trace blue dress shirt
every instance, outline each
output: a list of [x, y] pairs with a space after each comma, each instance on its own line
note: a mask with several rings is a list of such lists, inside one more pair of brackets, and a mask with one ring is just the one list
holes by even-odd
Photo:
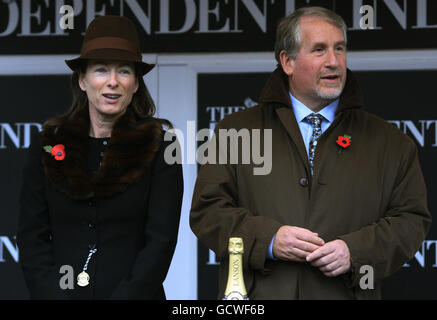
[[[313, 112], [310, 108], [306, 107], [303, 103], [298, 100], [289, 92], [292, 104], [292, 108], [297, 122], [304, 142], [307, 153], [309, 159], [309, 144], [313, 130], [312, 125], [304, 119]], [[316, 113], [324, 116], [321, 124], [322, 135], [334, 120], [339, 101], [339, 99], [337, 99], [323, 108], [323, 109]], [[275, 236], [273, 236], [272, 240], [269, 246], [267, 257], [271, 259], [275, 259], [273, 252], [273, 243]]]

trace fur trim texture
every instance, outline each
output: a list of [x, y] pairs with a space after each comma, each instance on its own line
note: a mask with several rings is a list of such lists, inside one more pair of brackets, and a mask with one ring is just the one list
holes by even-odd
[[64, 160], [60, 161], [55, 160], [53, 156], [46, 152], [42, 152], [42, 162], [45, 174], [55, 185], [59, 189], [72, 199], [85, 199], [93, 197], [105, 197], [112, 196], [125, 191], [129, 185], [139, 180], [144, 173], [147, 167], [152, 161], [160, 145], [163, 131], [161, 123], [152, 118], [137, 123], [132, 112], [128, 110], [115, 124], [104, 157], [98, 170], [91, 178], [85, 171], [86, 159], [86, 148], [89, 137], [89, 119], [88, 110], [80, 111], [75, 118], [67, 121], [56, 131], [51, 127], [44, 128], [41, 134], [41, 146], [61, 144], [65, 146], [66, 156]]

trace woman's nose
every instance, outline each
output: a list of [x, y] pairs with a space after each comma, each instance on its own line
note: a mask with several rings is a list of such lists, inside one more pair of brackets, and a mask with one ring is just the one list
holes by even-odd
[[116, 87], [118, 84], [117, 73], [115, 72], [117, 71], [111, 70], [110, 75], [109, 73], [108, 85], [112, 87]]

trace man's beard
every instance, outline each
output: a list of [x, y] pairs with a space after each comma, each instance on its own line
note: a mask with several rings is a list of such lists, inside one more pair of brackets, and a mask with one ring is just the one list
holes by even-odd
[[[326, 100], [334, 100], [338, 98], [341, 94], [343, 90], [344, 86], [343, 83], [339, 83], [341, 84], [337, 87], [323, 87], [323, 89], [319, 86], [316, 90], [316, 92], [318, 96], [319, 97]], [[328, 88], [331, 90], [326, 90]]]

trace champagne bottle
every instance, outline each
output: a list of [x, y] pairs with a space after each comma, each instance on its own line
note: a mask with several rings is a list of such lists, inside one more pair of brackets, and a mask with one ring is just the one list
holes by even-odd
[[248, 300], [247, 293], [244, 282], [243, 275], [243, 254], [244, 252], [243, 239], [238, 237], [230, 237], [229, 240], [229, 245], [228, 249], [229, 255], [229, 268], [228, 279], [226, 289], [224, 295], [223, 300]]

